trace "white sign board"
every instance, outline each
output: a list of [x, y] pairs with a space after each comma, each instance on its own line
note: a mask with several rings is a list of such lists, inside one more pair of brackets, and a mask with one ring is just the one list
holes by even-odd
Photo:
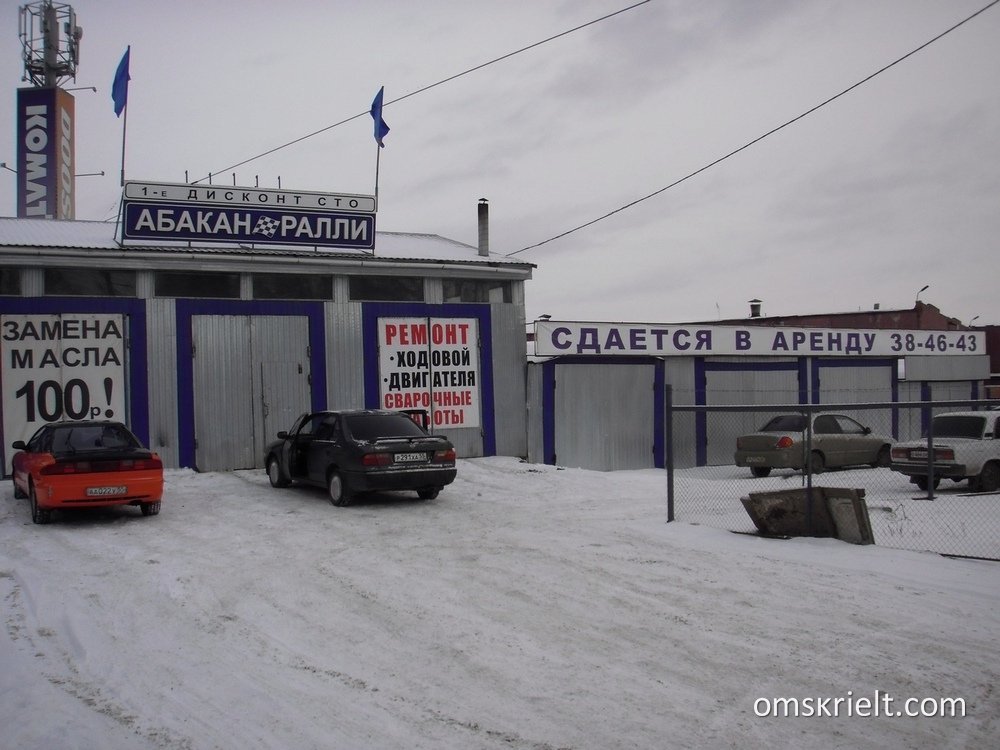
[[337, 193], [322, 193], [307, 191], [294, 191], [218, 185], [205, 185], [127, 181], [123, 188], [123, 195], [125, 199], [147, 201], [163, 201], [180, 205], [185, 202], [266, 208], [297, 209], [301, 210], [374, 213], [376, 209], [375, 196]]
[[125, 423], [125, 324], [123, 315], [91, 314], [64, 314], [60, 315], [5, 315], [0, 318], [0, 356], [2, 360], [3, 424], [5, 453], [9, 455], [11, 442], [20, 439], [27, 440], [42, 424], [62, 420], [116, 419]]
[[861, 357], [899, 357], [919, 355], [981, 355], [986, 353], [984, 332], [980, 331], [872, 330], [749, 326], [709, 326], [697, 324], [594, 323], [552, 321], [535, 321], [535, 354], [541, 356], [579, 355], [656, 356], [832, 356]]
[[428, 411], [434, 428], [480, 427], [479, 352], [478, 321], [474, 318], [421, 318], [380, 318], [378, 322], [380, 405], [386, 409], [423, 409]]

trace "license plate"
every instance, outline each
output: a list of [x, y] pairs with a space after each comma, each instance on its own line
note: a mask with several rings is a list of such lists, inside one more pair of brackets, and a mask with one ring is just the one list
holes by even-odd
[[747, 456], [745, 460], [747, 464], [762, 464], [765, 462], [765, 458], [762, 456]]
[[928, 459], [928, 451], [926, 450], [911, 449], [910, 454], [910, 459]]
[[412, 452], [408, 453], [399, 453], [395, 454], [395, 461], [398, 463], [408, 463], [423, 462], [427, 460], [427, 454], [420, 452]]
[[123, 495], [127, 493], [127, 486], [103, 486], [101, 487], [90, 487], [86, 488], [86, 495], [90, 497], [98, 497]]

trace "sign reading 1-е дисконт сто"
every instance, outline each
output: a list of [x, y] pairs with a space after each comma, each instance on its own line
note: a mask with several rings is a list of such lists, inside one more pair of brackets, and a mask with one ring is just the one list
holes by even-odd
[[337, 247], [364, 250], [374, 249], [376, 201], [373, 196], [262, 189], [245, 187], [128, 181], [124, 185], [123, 202], [122, 240], [166, 240]]

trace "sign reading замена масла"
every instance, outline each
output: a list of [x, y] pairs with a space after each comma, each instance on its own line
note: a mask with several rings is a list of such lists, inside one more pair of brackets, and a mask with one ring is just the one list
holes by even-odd
[[594, 323], [551, 321], [535, 321], [535, 354], [541, 356], [580, 355], [671, 356], [811, 356], [815, 355], [889, 357], [921, 355], [986, 355], [985, 339], [982, 331], [869, 330], [748, 326], [717, 326], [626, 323]]
[[239, 187], [208, 186], [167, 183], [127, 182], [123, 194], [123, 217], [122, 240], [168, 240], [324, 246], [357, 249], [373, 249], [375, 234], [375, 198], [370, 196], [286, 191]]

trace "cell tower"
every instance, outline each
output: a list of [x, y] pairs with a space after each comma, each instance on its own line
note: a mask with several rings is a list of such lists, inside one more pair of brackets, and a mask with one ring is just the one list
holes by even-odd
[[83, 30], [76, 22], [75, 12], [70, 5], [45, 1], [29, 4], [20, 8], [19, 36], [21, 41], [24, 70], [23, 81], [30, 81], [36, 87], [54, 88], [69, 78], [75, 81]]
[[22, 80], [32, 84], [17, 91], [17, 215], [24, 218], [73, 219], [75, 215], [75, 103], [72, 95], [59, 86], [63, 81], [76, 79], [82, 29], [77, 25], [75, 13], [69, 5], [44, 0], [20, 7], [19, 34], [23, 50], [24, 74]]

